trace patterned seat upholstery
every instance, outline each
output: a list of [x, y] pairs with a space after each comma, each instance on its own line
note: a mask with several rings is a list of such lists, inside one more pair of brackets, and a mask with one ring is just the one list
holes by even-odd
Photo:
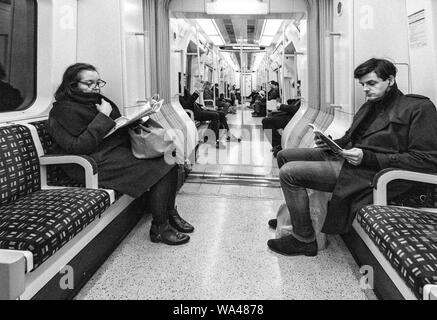
[[14, 125], [15, 126], [0, 127], [0, 207], [13, 202], [20, 198], [39, 190], [40, 188], [40, 176], [38, 155], [30, 133], [28, 129], [22, 126]]
[[102, 214], [110, 204], [109, 194], [103, 190], [75, 189], [41, 190], [39, 158], [29, 128], [18, 125], [0, 127], [0, 249], [28, 250], [34, 254], [34, 266], [36, 267], [46, 260], [98, 216]]
[[55, 253], [104, 212], [110, 205], [109, 195], [104, 190], [92, 190], [80, 188], [72, 188], [74, 189], [42, 190], [33, 193], [5, 206], [0, 206], [0, 248], [32, 252], [34, 260], [34, 270]]
[[423, 289], [426, 284], [437, 284], [437, 214], [409, 208], [405, 208], [386, 206], [378, 206], [372, 205], [363, 208], [357, 216], [357, 220], [368, 235], [391, 264], [408, 286], [416, 295], [419, 300], [423, 297]]

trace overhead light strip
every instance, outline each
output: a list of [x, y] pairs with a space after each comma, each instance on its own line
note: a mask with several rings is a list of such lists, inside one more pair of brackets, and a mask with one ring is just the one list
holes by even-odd
[[225, 42], [221, 33], [217, 25], [213, 19], [196, 19], [196, 21], [200, 27], [201, 27], [204, 32], [216, 46], [221, 46], [225, 44]]
[[267, 46], [267, 47], [271, 45], [281, 26], [283, 22], [283, 20], [273, 19], [266, 19], [264, 22], [259, 43], [260, 46]]

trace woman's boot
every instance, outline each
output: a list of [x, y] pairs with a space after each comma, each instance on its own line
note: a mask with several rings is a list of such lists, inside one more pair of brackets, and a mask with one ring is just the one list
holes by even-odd
[[190, 237], [175, 230], [171, 227], [168, 221], [158, 226], [152, 224], [150, 231], [150, 238], [153, 243], [157, 243], [162, 242], [169, 245], [181, 245], [187, 243], [190, 239]]
[[191, 233], [194, 231], [194, 227], [183, 219], [178, 213], [177, 209], [176, 208], [168, 212], [169, 220], [170, 225], [174, 228], [180, 232], [187, 233]]

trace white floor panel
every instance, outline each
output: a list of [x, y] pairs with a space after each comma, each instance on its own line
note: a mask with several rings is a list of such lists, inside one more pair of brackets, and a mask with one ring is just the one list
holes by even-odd
[[154, 244], [149, 241], [150, 215], [144, 218], [96, 274], [77, 297], [77, 299], [152, 299], [156, 300], [237, 299], [245, 300], [336, 299], [347, 299], [362, 300], [375, 297], [361, 290], [359, 270], [339, 236], [330, 238], [330, 245], [315, 258], [301, 257], [286, 257], [271, 252], [265, 243], [274, 236], [274, 231], [268, 228], [267, 221], [273, 217], [282, 200], [260, 200], [255, 198], [204, 196], [180, 194], [178, 198], [178, 207], [181, 214], [196, 227], [189, 243], [180, 247], [172, 247], [162, 244]]

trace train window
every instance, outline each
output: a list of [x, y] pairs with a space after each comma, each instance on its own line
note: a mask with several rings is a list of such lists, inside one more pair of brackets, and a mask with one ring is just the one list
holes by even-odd
[[36, 96], [36, 13], [37, 7], [36, 0], [0, 0], [0, 112], [20, 111], [28, 108], [34, 100]]

